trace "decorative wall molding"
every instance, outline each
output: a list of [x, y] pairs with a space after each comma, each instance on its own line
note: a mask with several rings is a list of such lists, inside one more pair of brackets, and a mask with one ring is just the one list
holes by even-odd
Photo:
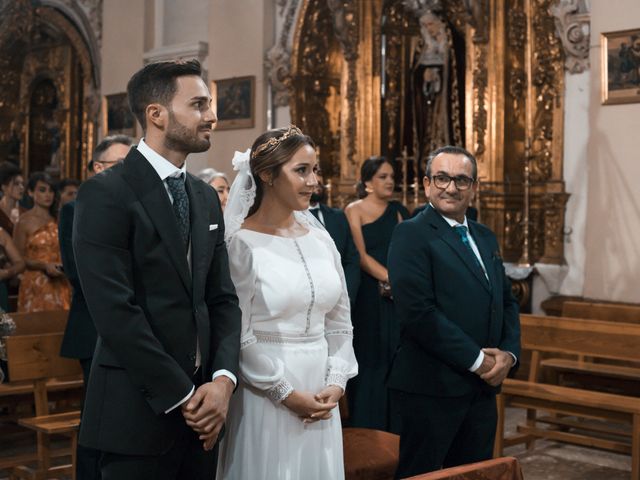
[[208, 54], [208, 42], [198, 41], [164, 46], [150, 50], [144, 53], [143, 57], [144, 63], [181, 59], [187, 59], [196, 58], [202, 63]]
[[549, 9], [555, 20], [556, 32], [562, 43], [565, 55], [565, 68], [572, 74], [585, 72], [589, 67], [590, 18], [590, 14], [586, 0], [557, 0]]
[[280, 8], [280, 15], [285, 15], [283, 24], [276, 44], [265, 53], [264, 65], [271, 85], [273, 97], [273, 105], [276, 107], [288, 107], [291, 94], [291, 51], [290, 42], [291, 32], [299, 4], [299, 0], [291, 0], [287, 6], [287, 0], [279, 0], [278, 5]]

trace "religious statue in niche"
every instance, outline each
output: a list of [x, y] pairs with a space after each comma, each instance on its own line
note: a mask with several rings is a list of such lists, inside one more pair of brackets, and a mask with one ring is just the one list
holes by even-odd
[[444, 21], [431, 10], [421, 11], [419, 18], [420, 37], [414, 49], [410, 98], [412, 99], [414, 144], [417, 148], [420, 168], [424, 169], [429, 152], [441, 146], [451, 144], [461, 144], [460, 118], [459, 111], [460, 106], [455, 57], [450, 29]]
[[60, 171], [62, 138], [63, 132], [61, 127], [58, 96], [55, 86], [50, 79], [42, 79], [34, 86], [31, 100], [29, 143], [29, 171], [46, 171], [54, 176], [58, 176]]

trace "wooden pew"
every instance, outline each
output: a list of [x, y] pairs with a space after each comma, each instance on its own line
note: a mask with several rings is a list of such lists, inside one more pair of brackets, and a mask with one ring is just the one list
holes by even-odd
[[523, 477], [520, 465], [517, 459], [513, 457], [503, 457], [470, 464], [447, 468], [440, 470], [407, 478], [406, 480], [486, 480], [492, 479], [497, 480], [523, 480]]
[[[68, 311], [62, 310], [52, 311], [21, 313], [14, 312], [10, 314], [16, 325], [16, 330], [13, 335], [23, 335], [49, 333], [64, 333], [68, 316]], [[11, 381], [0, 384], [0, 408], [6, 408], [13, 410], [17, 404], [33, 403], [33, 381], [17, 381], [10, 378]], [[55, 392], [80, 391], [83, 387], [82, 375], [62, 379], [52, 378], [46, 380], [46, 388], [49, 393]]]
[[[632, 458], [632, 480], [640, 480], [640, 403], [639, 398], [548, 384], [539, 383], [541, 355], [545, 353], [567, 353], [611, 360], [640, 362], [640, 324], [628, 324], [603, 321], [529, 315], [521, 315], [521, 336], [522, 348], [532, 352], [532, 361], [527, 381], [506, 379], [498, 399], [498, 426], [496, 438], [495, 454], [501, 456], [505, 446], [526, 442], [531, 446], [535, 438], [543, 438], [630, 454]], [[504, 438], [504, 410], [507, 405], [527, 409], [527, 423], [518, 426], [519, 435], [511, 438]], [[608, 423], [588, 422], [584, 419], [604, 420]], [[551, 415], [539, 416], [539, 411], [546, 411]], [[612, 428], [611, 423], [618, 424], [620, 428]]]
[[64, 332], [68, 317], [68, 310], [55, 310], [53, 311], [29, 312], [30, 313], [20, 312], [15, 312], [9, 314], [16, 324], [16, 330], [14, 335], [21, 335]]
[[633, 305], [587, 302], [567, 301], [563, 303], [562, 312], [562, 316], [565, 317], [591, 319], [615, 322], [630, 323], [635, 323], [640, 324], [640, 305]]
[[[50, 415], [47, 387], [47, 381], [52, 378], [61, 378], [76, 377], [82, 372], [78, 361], [61, 358], [59, 354], [63, 332], [28, 335], [14, 335], [6, 338], [7, 353], [10, 377], [18, 381], [28, 381], [32, 382], [35, 401], [36, 417], [20, 419], [19, 424], [37, 433], [37, 465], [35, 469], [22, 465], [15, 467], [12, 473], [11, 479], [37, 479], [66, 474], [75, 479], [75, 456], [77, 444], [77, 432], [80, 420], [80, 410]], [[71, 464], [51, 466], [52, 451], [50, 445], [50, 435], [61, 434], [70, 437]]]
[[[541, 362], [541, 366], [548, 371], [553, 378], [559, 378], [564, 382], [593, 385], [594, 389], [615, 393], [619, 393], [640, 396], [640, 363], [613, 361], [605, 359], [595, 359], [582, 355], [572, 358], [563, 358], [553, 357], [545, 359]], [[566, 301], [563, 305], [562, 316], [587, 320], [600, 320], [613, 322], [640, 324], [640, 306], [620, 304], [570, 301]]]

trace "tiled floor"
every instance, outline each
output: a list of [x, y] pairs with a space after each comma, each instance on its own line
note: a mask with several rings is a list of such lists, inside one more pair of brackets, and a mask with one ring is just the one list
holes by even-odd
[[[631, 457], [627, 455], [547, 441], [537, 441], [533, 450], [527, 452], [524, 445], [513, 446], [505, 450], [505, 454], [517, 457], [521, 464], [525, 480], [630, 480]], [[517, 423], [524, 420], [524, 411], [519, 409], [507, 409], [506, 424], [507, 434], [515, 431]]]
[[[630, 480], [631, 458], [627, 455], [623, 455], [592, 449], [545, 441], [538, 441], [533, 450], [527, 452], [523, 444], [511, 447], [505, 451], [505, 455], [517, 456], [521, 463], [525, 480]], [[9, 435], [0, 435], [0, 451], [3, 457], [11, 452], [23, 453], [29, 450], [30, 439], [23, 436]], [[507, 434], [515, 431], [517, 423], [524, 419], [524, 411], [517, 409], [507, 409]], [[0, 471], [0, 480], [8, 480], [8, 471]]]

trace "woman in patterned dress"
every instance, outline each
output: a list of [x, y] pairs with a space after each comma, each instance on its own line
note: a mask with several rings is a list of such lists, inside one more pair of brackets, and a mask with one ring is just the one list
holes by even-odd
[[33, 208], [22, 215], [15, 227], [14, 238], [16, 244], [26, 263], [26, 270], [21, 279], [18, 298], [18, 312], [24, 312], [69, 309], [70, 303], [70, 287], [62, 269], [58, 236], [58, 227], [53, 212], [55, 212], [55, 193], [53, 181], [48, 175], [42, 172], [37, 172], [31, 175], [28, 184], [28, 194], [32, 197], [34, 204]]

